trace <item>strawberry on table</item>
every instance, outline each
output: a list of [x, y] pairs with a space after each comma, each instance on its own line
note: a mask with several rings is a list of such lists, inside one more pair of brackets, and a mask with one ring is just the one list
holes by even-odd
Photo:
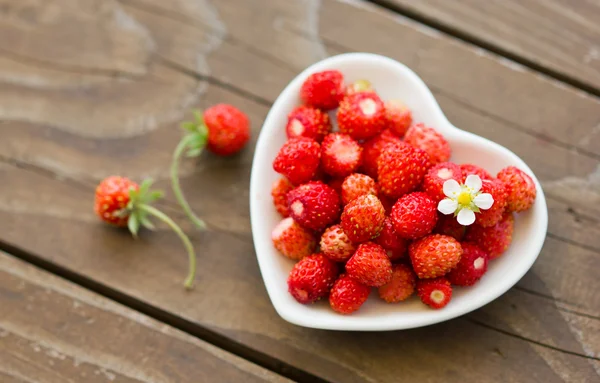
[[336, 70], [328, 70], [311, 74], [304, 82], [300, 91], [300, 97], [305, 105], [325, 110], [335, 109], [343, 98], [345, 93], [344, 78], [342, 73]]
[[464, 239], [478, 246], [489, 255], [490, 260], [497, 258], [505, 252], [511, 244], [514, 227], [514, 219], [511, 213], [509, 213], [504, 215], [501, 221], [495, 225], [490, 227], [483, 227], [477, 224], [472, 226]]
[[290, 138], [280, 149], [273, 163], [273, 169], [287, 178], [293, 185], [299, 185], [309, 181], [315, 176], [319, 167], [321, 154], [320, 146], [316, 141], [304, 137]]
[[384, 104], [376, 93], [372, 92], [361, 92], [345, 97], [341, 102], [337, 114], [337, 120], [339, 129], [341, 133], [348, 134], [357, 140], [364, 140], [373, 137], [387, 127], [387, 119]]
[[404, 137], [404, 136], [412, 123], [412, 114], [410, 110], [402, 101], [398, 100], [389, 100], [385, 102], [386, 115], [388, 120], [388, 126], [391, 132], [400, 137]]
[[434, 309], [440, 309], [446, 306], [450, 302], [452, 295], [452, 288], [450, 283], [445, 277], [438, 277], [440, 278], [420, 280], [417, 281], [417, 292], [422, 302]]
[[287, 138], [300, 137], [305, 137], [313, 139], [318, 142], [321, 142], [326, 135], [331, 131], [332, 127], [328, 114], [318, 109], [305, 106], [298, 106], [289, 113], [286, 128]]
[[371, 194], [377, 196], [377, 189], [375, 181], [370, 177], [366, 175], [358, 173], [354, 173], [346, 177], [343, 182], [341, 186], [341, 191], [342, 201], [345, 206], [347, 204], [356, 198], [363, 195]]
[[435, 278], [444, 275], [457, 265], [461, 258], [463, 250], [460, 243], [452, 237], [438, 234], [432, 234], [413, 242], [409, 247], [409, 255], [415, 272], [420, 279]]
[[308, 255], [312, 254], [315, 250], [317, 243], [317, 241], [313, 233], [296, 222], [290, 217], [286, 217], [272, 230], [272, 240], [275, 248], [286, 257], [295, 260], [299, 260]]
[[506, 210], [509, 212], [520, 212], [530, 209], [534, 202], [536, 197], [536, 189], [535, 184], [531, 177], [521, 170], [513, 166], [509, 166], [501, 170], [497, 175], [498, 179], [504, 182], [507, 195], [507, 203]]
[[333, 225], [325, 230], [321, 237], [320, 244], [320, 249], [323, 254], [332, 260], [338, 262], [345, 262], [353, 255], [357, 247], [348, 237], [344, 232], [340, 225]]
[[400, 237], [395, 230], [393, 224], [391, 217], [386, 217], [384, 223], [383, 228], [379, 236], [375, 239], [375, 243], [376, 243], [383, 247], [386, 251], [391, 261], [396, 261], [402, 258], [406, 255], [408, 247], [408, 241]]
[[422, 237], [432, 232], [437, 222], [437, 206], [435, 201], [424, 192], [415, 192], [402, 196], [395, 204], [392, 209], [391, 218], [396, 232], [400, 237], [408, 239], [414, 239]]
[[300, 303], [305, 304], [312, 303], [323, 297], [327, 296], [337, 277], [338, 273], [338, 269], [337, 264], [321, 254], [314, 254], [306, 257], [295, 264], [289, 275], [287, 282], [290, 294]]
[[274, 182], [272, 186], [271, 193], [273, 200], [274, 205], [279, 214], [285, 218], [289, 216], [287, 197], [288, 192], [292, 190], [294, 187], [286, 178], [281, 178]]
[[356, 251], [346, 264], [346, 270], [347, 274], [363, 284], [374, 287], [379, 287], [389, 282], [392, 277], [392, 264], [384, 249], [380, 246], [371, 242], [360, 244]]
[[342, 275], [334, 284], [330, 292], [329, 301], [331, 308], [335, 311], [341, 314], [350, 314], [358, 310], [368, 298], [371, 288], [361, 283], [347, 275]]
[[451, 155], [451, 149], [449, 144], [445, 138], [438, 132], [434, 129], [423, 124], [419, 123], [410, 127], [407, 131], [404, 140], [409, 144], [415, 147], [423, 150], [429, 155], [431, 163], [435, 164], [448, 161]]
[[459, 183], [463, 183], [463, 175], [460, 166], [450, 162], [442, 162], [430, 168], [425, 176], [423, 184], [423, 189], [428, 195], [434, 199], [436, 203], [445, 198], [446, 197], [443, 191], [443, 186], [446, 180], [453, 179]]
[[383, 226], [385, 218], [385, 211], [382, 204], [376, 196], [368, 194], [356, 198], [345, 206], [341, 218], [341, 225], [344, 231], [351, 240], [356, 243], [365, 242], [378, 236]]
[[149, 217], [157, 218], [171, 228], [181, 239], [188, 253], [189, 271], [184, 283], [185, 287], [189, 289], [193, 287], [196, 270], [196, 256], [191, 242], [179, 226], [169, 217], [150, 204], [162, 197], [163, 193], [159, 191], [151, 191], [152, 179], [147, 179], [140, 185], [124, 177], [112, 176], [102, 180], [95, 190], [94, 210], [100, 219], [110, 224], [120, 227], [126, 226], [135, 238], [141, 226], [150, 229], [154, 228]]
[[378, 288], [379, 297], [388, 303], [395, 303], [403, 301], [409, 298], [414, 293], [416, 285], [416, 277], [414, 272], [409, 266], [402, 264], [398, 264], [393, 266], [392, 278], [390, 282]]
[[312, 181], [296, 188], [289, 192], [287, 196], [290, 216], [297, 222], [304, 227], [316, 231], [320, 231], [338, 219], [340, 212], [340, 203], [338, 194], [329, 186], [319, 181]]
[[352, 173], [357, 170], [361, 162], [363, 148], [353, 138], [346, 134], [338, 133], [331, 133], [326, 136], [321, 145], [321, 164], [324, 172], [334, 177], [344, 177]]
[[390, 143], [383, 148], [378, 160], [378, 180], [381, 192], [390, 197], [396, 199], [417, 189], [421, 184], [428, 170], [431, 166], [428, 154], [421, 150], [405, 144]]
[[463, 253], [459, 262], [446, 276], [452, 285], [466, 286], [471, 286], [480, 280], [487, 270], [489, 257], [487, 253], [474, 244], [466, 242], [462, 242], [461, 245]]

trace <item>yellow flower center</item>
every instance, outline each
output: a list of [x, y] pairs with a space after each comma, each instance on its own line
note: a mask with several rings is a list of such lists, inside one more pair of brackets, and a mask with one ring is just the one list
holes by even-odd
[[466, 191], [464, 191], [460, 193], [457, 198], [457, 202], [461, 205], [465, 206], [469, 206], [472, 202], [473, 196], [472, 198], [472, 194]]

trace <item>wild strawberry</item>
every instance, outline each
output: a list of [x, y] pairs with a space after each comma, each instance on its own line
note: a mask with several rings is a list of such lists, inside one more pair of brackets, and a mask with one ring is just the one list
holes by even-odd
[[362, 170], [373, 179], [377, 179], [377, 162], [383, 148], [389, 143], [396, 143], [400, 145], [405, 144], [387, 128], [379, 134], [367, 141], [363, 145], [363, 153]]
[[341, 186], [341, 191], [342, 201], [344, 205], [348, 204], [351, 201], [360, 196], [370, 194], [377, 196], [377, 190], [375, 181], [370, 177], [363, 174], [355, 173], [346, 177], [343, 182]]
[[463, 253], [459, 262], [456, 267], [449, 272], [446, 276], [452, 285], [466, 286], [470, 286], [475, 284], [484, 274], [487, 270], [489, 256], [476, 245], [466, 242], [462, 242], [461, 245]]
[[320, 231], [335, 221], [336, 221], [340, 213], [340, 203], [338, 194], [333, 189], [319, 181], [312, 181], [296, 188], [289, 192], [287, 197], [290, 215], [294, 220], [304, 227], [316, 231]]
[[352, 242], [359, 243], [364, 242], [376, 237], [380, 232], [383, 227], [383, 223], [385, 218], [385, 211], [379, 199], [375, 195], [368, 194], [356, 198], [345, 206], [341, 218], [341, 226]]
[[457, 265], [460, 260], [462, 253], [462, 249], [461, 244], [452, 237], [438, 234], [432, 234], [413, 242], [409, 247], [409, 254], [414, 270], [419, 278], [423, 279], [428, 278], [435, 278], [444, 275]]
[[387, 122], [384, 104], [375, 92], [361, 92], [345, 97], [341, 102], [337, 114], [337, 121], [340, 132], [348, 134], [357, 140], [363, 140], [374, 136], [380, 132], [387, 126]]
[[344, 96], [345, 91], [343, 74], [336, 70], [328, 70], [311, 74], [304, 82], [300, 91], [300, 96], [305, 105], [325, 110], [336, 109]]
[[507, 195], [507, 205], [506, 210], [509, 212], [519, 212], [527, 210], [533, 205], [536, 197], [536, 189], [535, 184], [531, 177], [521, 170], [513, 166], [509, 166], [501, 170], [497, 175], [498, 179], [504, 182]]
[[459, 183], [463, 183], [463, 177], [462, 172], [459, 166], [450, 162], [444, 162], [436, 165], [429, 169], [429, 170], [425, 176], [423, 184], [423, 190], [433, 198], [436, 203], [445, 198], [446, 197], [443, 191], [443, 185], [447, 179], [454, 179]]
[[386, 115], [388, 120], [388, 126], [391, 132], [392, 132], [399, 137], [403, 137], [406, 133], [412, 123], [412, 114], [410, 110], [402, 101], [398, 100], [389, 100], [385, 102]]
[[452, 298], [452, 288], [450, 283], [445, 277], [434, 278], [436, 279], [417, 280], [417, 292], [422, 302], [427, 305], [435, 309], [440, 309], [446, 306]]
[[296, 222], [290, 217], [289, 217], [282, 220], [272, 231], [272, 240], [275, 248], [285, 256], [288, 258], [295, 260], [299, 260], [308, 255], [312, 254], [315, 250], [317, 243], [316, 239], [310, 231], [304, 228]]
[[139, 185], [125, 177], [112, 176], [102, 180], [95, 190], [94, 210], [100, 219], [107, 223], [121, 227], [127, 226], [132, 235], [136, 237], [141, 226], [152, 230], [154, 226], [150, 220], [150, 216], [156, 218], [168, 225], [181, 239], [188, 253], [189, 271], [183, 286], [189, 289], [193, 287], [196, 269], [196, 256], [192, 244], [189, 239], [179, 226], [165, 214], [153, 207], [151, 203], [161, 198], [163, 193], [159, 191], [150, 191], [153, 180], [147, 179]]
[[327, 181], [327, 185], [329, 186], [337, 192], [341, 199], [342, 191], [342, 186], [344, 179], [345, 178], [331, 178], [331, 179]]
[[419, 238], [431, 233], [437, 222], [437, 205], [435, 201], [425, 193], [421, 192], [415, 192], [402, 196], [395, 204], [392, 210], [391, 217], [396, 232], [401, 238], [414, 239]]
[[340, 225], [333, 225], [325, 230], [321, 237], [320, 244], [320, 251], [326, 256], [332, 260], [338, 262], [345, 262], [353, 255], [357, 247], [346, 235]]
[[438, 221], [434, 229], [434, 233], [438, 234], [442, 234], [450, 236], [454, 238], [458, 241], [462, 241], [465, 235], [467, 230], [467, 226], [464, 226], [459, 223], [454, 215], [448, 215], [438, 214]]
[[494, 178], [489, 172], [482, 168], [476, 165], [470, 164], [460, 164], [459, 166], [461, 170], [463, 175], [463, 179], [462, 182], [464, 182], [465, 181], [467, 176], [470, 175], [477, 175], [483, 180], [488, 179], [486, 180], [491, 180]]
[[492, 195], [494, 201], [492, 206], [486, 210], [481, 210], [479, 214], [476, 215], [476, 223], [481, 226], [488, 227], [493, 226], [501, 220], [506, 208], [507, 195], [505, 185], [503, 182], [497, 179], [487, 180], [482, 179], [481, 193], [488, 193]]
[[295, 264], [289, 275], [287, 282], [289, 292], [299, 303], [306, 304], [314, 302], [328, 294], [336, 279], [338, 274], [337, 264], [321, 254], [314, 254], [306, 257]]
[[346, 271], [348, 275], [354, 278], [358, 281], [368, 286], [377, 287], [381, 286], [389, 282], [392, 277], [392, 264], [384, 249], [380, 246], [371, 242], [360, 244], [354, 255], [346, 262]]
[[342, 275], [334, 284], [331, 290], [329, 298], [329, 303], [333, 310], [341, 314], [350, 314], [358, 310], [368, 298], [371, 288], [361, 283], [347, 275]]
[[431, 165], [427, 154], [420, 149], [416, 149], [408, 145], [389, 143], [382, 152], [378, 160], [378, 182], [382, 193], [393, 198], [398, 198], [417, 189], [422, 182], [426, 173]]
[[273, 200], [274, 205], [279, 214], [285, 218], [289, 216], [287, 197], [288, 192], [294, 188], [292, 184], [285, 178], [281, 178], [274, 182], [272, 186], [271, 193]]
[[405, 256], [407, 251], [408, 245], [407, 241], [399, 236], [394, 229], [393, 224], [391, 218], [387, 217], [384, 222], [383, 228], [379, 236], [375, 239], [375, 243], [376, 243], [383, 247], [386, 251], [391, 261], [395, 261], [400, 259]]
[[273, 163], [273, 169], [277, 172], [287, 177], [292, 184], [297, 185], [310, 181], [315, 176], [319, 166], [321, 153], [319, 144], [315, 141], [311, 139], [303, 137], [299, 137], [290, 139], [281, 147]]
[[356, 80], [351, 84], [346, 87], [346, 96], [350, 96], [357, 93], [368, 92], [373, 92], [373, 85], [367, 80]]
[[287, 138], [300, 137], [305, 137], [310, 138], [318, 142], [321, 142], [325, 136], [331, 131], [332, 127], [328, 114], [318, 109], [305, 106], [298, 106], [289, 113], [286, 128]]
[[409, 128], [404, 138], [405, 142], [417, 148], [424, 150], [429, 155], [431, 163], [435, 164], [448, 161], [451, 155], [451, 149], [449, 144], [443, 136], [434, 129], [423, 124], [416, 124]]
[[507, 213], [499, 223], [491, 227], [483, 227], [477, 224], [472, 225], [465, 238], [466, 241], [471, 242], [479, 247], [488, 254], [491, 260], [496, 258], [503, 254], [509, 247], [512, 240], [512, 236], [514, 228], [514, 219], [511, 213]]
[[414, 293], [416, 285], [416, 277], [413, 271], [408, 265], [398, 264], [393, 266], [392, 278], [390, 282], [378, 288], [378, 291], [380, 298], [389, 303], [395, 303], [403, 301], [410, 297]]
[[346, 134], [336, 133], [331, 133], [326, 136], [321, 145], [322, 169], [328, 174], [335, 177], [344, 177], [352, 173], [357, 170], [361, 162], [361, 158], [363, 149], [353, 138]]

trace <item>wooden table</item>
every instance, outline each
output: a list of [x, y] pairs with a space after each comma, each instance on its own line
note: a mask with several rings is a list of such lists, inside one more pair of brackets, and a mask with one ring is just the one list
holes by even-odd
[[[256, 381], [345, 382], [600, 382], [600, 13], [598, 0], [457, 1], [251, 0], [0, 0], [0, 250], [0, 371], [0, 382], [245, 382]], [[542, 253], [530, 272], [504, 296], [469, 315], [441, 324], [413, 330], [381, 333], [330, 332], [302, 328], [284, 322], [272, 308], [257, 266], [249, 225], [248, 186], [254, 143], [269, 107], [288, 81], [306, 66], [328, 55], [350, 51], [368, 51], [387, 55], [412, 67], [430, 86], [450, 120], [458, 126], [501, 143], [522, 157], [542, 180], [550, 210], [549, 232]], [[152, 175], [167, 192], [170, 156], [181, 135], [178, 122], [191, 117], [190, 109], [229, 102], [250, 114], [253, 142], [241, 155], [226, 160], [208, 155], [182, 166], [182, 184], [194, 209], [210, 223], [210, 231], [199, 233], [189, 226], [169, 194], [161, 206], [191, 234], [200, 255], [196, 290], [187, 293], [180, 285], [187, 264], [177, 238], [164, 227], [135, 241], [127, 233], [109, 228], [97, 221], [91, 209], [94, 187], [105, 175], [122, 174], [138, 180]]]

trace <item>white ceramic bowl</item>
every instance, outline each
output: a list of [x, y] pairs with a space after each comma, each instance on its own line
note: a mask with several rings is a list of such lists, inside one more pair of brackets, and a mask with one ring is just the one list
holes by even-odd
[[[257, 143], [252, 170], [250, 188], [251, 221], [255, 248], [261, 271], [270, 298], [278, 314], [289, 322], [302, 326], [322, 329], [373, 331], [405, 329], [433, 324], [454, 318], [474, 310], [497, 298], [518, 282], [534, 263], [542, 247], [547, 232], [547, 207], [543, 191], [535, 175], [521, 159], [509, 150], [491, 141], [455, 127], [447, 120], [427, 86], [414, 72], [399, 62], [379, 55], [363, 53], [349, 53], [328, 58], [309, 67], [295, 78], [283, 91], [273, 105], [265, 121]], [[310, 73], [336, 68], [343, 73], [347, 84], [359, 79], [369, 79], [383, 100], [395, 98], [403, 100], [412, 110], [414, 121], [424, 123], [435, 128], [445, 136], [452, 146], [452, 161], [459, 163], [474, 163], [495, 174], [504, 166], [514, 165], [531, 175], [537, 185], [537, 199], [532, 209], [516, 216], [513, 241], [508, 251], [499, 258], [491, 262], [488, 271], [477, 285], [466, 288], [455, 288], [451, 302], [442, 310], [435, 310], [423, 305], [416, 296], [400, 304], [387, 304], [373, 294], [360, 310], [349, 316], [340, 315], [331, 310], [326, 300], [310, 305], [301, 305], [288, 293], [286, 280], [294, 263], [277, 252], [271, 241], [271, 231], [281, 219], [272, 204], [271, 185], [279, 176], [272, 168], [272, 163], [279, 149], [286, 140], [285, 127], [288, 113], [300, 103], [299, 91], [303, 82]]]

